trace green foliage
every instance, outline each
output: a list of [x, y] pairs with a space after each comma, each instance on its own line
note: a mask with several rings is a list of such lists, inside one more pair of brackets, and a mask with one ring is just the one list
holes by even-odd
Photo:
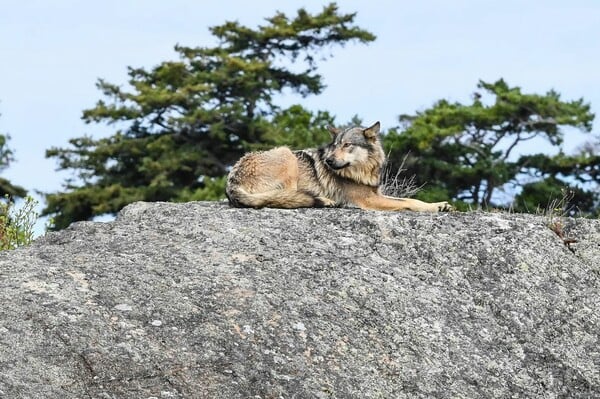
[[[8, 146], [8, 142], [11, 136], [7, 135], [0, 134], [0, 174], [14, 161], [14, 152]], [[13, 198], [24, 198], [27, 194], [26, 190], [22, 187], [13, 184], [6, 179], [0, 177], [0, 196], [4, 197], [7, 195]]]
[[594, 209], [597, 198], [596, 194], [568, 184], [569, 183], [552, 176], [544, 179], [530, 183], [524, 185], [521, 192], [515, 197], [513, 209], [517, 211], [522, 212], [537, 212], [541, 209], [554, 209], [557, 199], [561, 199], [561, 211], [564, 215], [573, 216], [582, 214], [589, 214]]
[[[266, 24], [253, 29], [232, 21], [209, 29], [221, 44], [217, 47], [175, 47], [180, 60], [164, 62], [151, 69], [129, 68], [129, 84], [126, 88], [100, 80], [97, 85], [107, 99], [98, 101], [95, 107], [84, 111], [83, 118], [87, 123], [104, 123], [115, 126], [118, 130], [113, 136], [100, 139], [85, 137], [71, 139], [69, 147], [48, 149], [46, 156], [58, 159], [60, 170], [73, 170], [74, 178], [66, 182], [64, 191], [46, 195], [47, 205], [42, 214], [55, 216], [55, 229], [63, 228], [73, 221], [88, 219], [96, 215], [116, 212], [129, 202], [138, 200], [157, 201], [220, 198], [223, 192], [223, 177], [234, 162], [246, 151], [264, 142], [304, 144], [319, 139], [309, 125], [330, 118], [322, 112], [308, 117], [313, 121], [305, 122], [305, 111], [300, 108], [280, 109], [273, 101], [274, 94], [291, 92], [304, 96], [321, 93], [324, 86], [321, 76], [316, 72], [317, 61], [329, 47], [355, 41], [366, 43], [376, 39], [372, 34], [354, 25], [355, 14], [341, 14], [335, 4], [329, 4], [320, 13], [312, 14], [301, 8], [293, 19], [279, 12], [266, 20]], [[294, 126], [300, 127], [299, 137], [293, 137]]]
[[35, 207], [37, 203], [32, 197], [26, 197], [24, 203], [20, 208], [16, 208], [8, 195], [5, 195], [4, 201], [0, 201], [0, 250], [7, 250], [14, 249], [21, 246], [28, 245], [33, 239], [33, 227], [38, 216]]
[[567, 176], [576, 182], [583, 184], [593, 183], [600, 184], [600, 155], [598, 155], [600, 148], [600, 142], [596, 143], [589, 143], [584, 146], [574, 155], [566, 155], [562, 151], [555, 155], [539, 154], [528, 155], [520, 158], [519, 162], [529, 168], [534, 172], [540, 175], [555, 177], [558, 176]]
[[13, 151], [9, 148], [7, 144], [8, 140], [10, 140], [10, 136], [6, 135], [0, 135], [0, 170], [4, 169], [7, 166], [14, 160], [14, 156]]
[[574, 155], [566, 155], [562, 151], [555, 155], [539, 154], [527, 155], [520, 158], [519, 163], [526, 166], [528, 173], [542, 179], [524, 185], [522, 191], [515, 199], [515, 209], [530, 211], [532, 206], [538, 205], [543, 208], [547, 207], [554, 199], [560, 197], [565, 192], [570, 193], [565, 205], [569, 215], [598, 216], [600, 212], [600, 193], [597, 188], [600, 184], [600, 156], [596, 155], [599, 146], [589, 142]]
[[211, 201], [220, 200], [225, 198], [225, 189], [227, 177], [222, 175], [221, 177], [211, 178], [207, 178], [203, 183], [203, 187], [193, 191], [186, 188], [182, 189], [174, 200], [178, 202], [197, 201]]
[[[439, 101], [431, 108], [413, 115], [400, 115], [401, 127], [393, 130], [384, 138], [384, 145], [390, 154], [391, 162], [397, 162], [409, 154], [405, 165], [408, 175], [414, 174], [418, 184], [426, 184], [424, 191], [418, 196], [423, 199], [438, 199], [437, 194], [443, 193], [453, 200], [484, 207], [492, 206], [493, 193], [508, 183], [518, 184], [518, 177], [527, 172], [534, 172], [529, 158], [524, 156], [517, 160], [512, 156], [515, 149], [528, 140], [541, 139], [556, 147], [560, 146], [564, 138], [564, 127], [573, 127], [589, 133], [594, 116], [590, 111], [590, 106], [581, 99], [574, 101], [562, 101], [558, 92], [550, 91], [544, 95], [522, 93], [519, 87], [509, 87], [502, 79], [494, 83], [479, 81], [478, 88], [485, 94], [475, 93], [471, 104], [452, 103], [445, 100]], [[484, 96], [492, 98], [488, 106], [483, 102]]]
[[299, 105], [293, 105], [287, 109], [280, 111], [274, 116], [272, 121], [266, 129], [261, 143], [258, 143], [252, 147], [258, 149], [269, 148], [275, 146], [287, 146], [294, 149], [317, 147], [330, 140], [330, 133], [323, 127], [334, 124], [334, 117], [328, 113], [320, 111], [315, 114]]

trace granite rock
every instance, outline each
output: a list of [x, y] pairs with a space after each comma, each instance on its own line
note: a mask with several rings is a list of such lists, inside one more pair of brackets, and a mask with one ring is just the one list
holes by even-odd
[[[222, 202], [202, 203], [137, 203], [127, 206], [112, 223], [81, 222], [36, 240], [31, 246], [0, 254], [0, 398], [367, 398], [600, 397], [600, 221], [480, 212], [439, 214], [368, 212], [355, 209], [237, 210]], [[551, 229], [558, 223], [561, 236]]]

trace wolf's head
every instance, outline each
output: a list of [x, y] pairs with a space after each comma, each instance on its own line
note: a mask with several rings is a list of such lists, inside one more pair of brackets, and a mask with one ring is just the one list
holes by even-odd
[[329, 167], [334, 170], [340, 170], [358, 165], [359, 166], [369, 162], [374, 156], [378, 157], [378, 152], [382, 151], [379, 136], [380, 123], [377, 122], [369, 128], [355, 127], [348, 128], [344, 130], [335, 128], [330, 126], [328, 129], [331, 134], [333, 142], [326, 147], [324, 160]]
[[363, 184], [378, 185], [380, 171], [385, 161], [385, 156], [379, 138], [380, 123], [378, 122], [367, 128], [359, 127], [353, 127], [342, 130], [332, 127], [328, 127], [332, 137], [332, 142], [325, 148], [324, 155], [324, 160], [327, 166], [336, 173], [344, 177], [354, 180]]

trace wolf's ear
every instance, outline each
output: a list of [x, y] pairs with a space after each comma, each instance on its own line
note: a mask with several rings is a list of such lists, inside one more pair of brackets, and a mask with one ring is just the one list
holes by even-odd
[[380, 129], [380, 123], [379, 121], [367, 128], [362, 132], [367, 139], [374, 140], [378, 137]]
[[332, 137], [333, 138], [334, 138], [341, 132], [340, 129], [338, 129], [330, 125], [328, 125], [327, 128]]

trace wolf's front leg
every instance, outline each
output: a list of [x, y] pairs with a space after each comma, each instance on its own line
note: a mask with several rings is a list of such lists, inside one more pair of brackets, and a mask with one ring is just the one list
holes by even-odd
[[385, 197], [393, 200], [402, 201], [410, 207], [409, 211], [410, 210], [414, 211], [435, 212], [446, 212], [453, 211], [454, 207], [446, 201], [430, 203], [414, 199], [389, 197]]
[[429, 203], [415, 199], [405, 198], [398, 198], [380, 195], [373, 195], [357, 200], [357, 205], [364, 209], [379, 210], [400, 211], [404, 210], [422, 212], [443, 212], [450, 211], [454, 209], [447, 201], [433, 203]]

